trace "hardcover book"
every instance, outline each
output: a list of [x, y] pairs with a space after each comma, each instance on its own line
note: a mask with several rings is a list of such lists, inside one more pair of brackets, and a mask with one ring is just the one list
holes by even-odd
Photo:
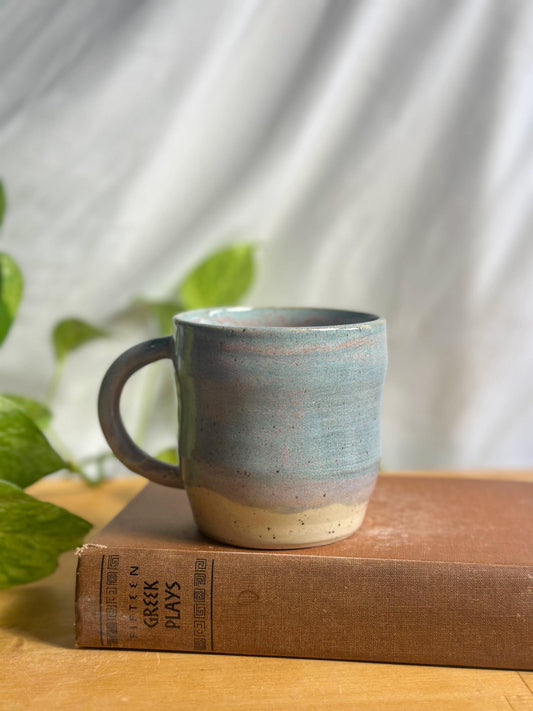
[[300, 657], [522, 669], [533, 669], [533, 484], [523, 482], [392, 475], [381, 475], [361, 528], [349, 538], [323, 547], [283, 551], [246, 550], [218, 543], [198, 533], [184, 491], [148, 484], [101, 533], [79, 550], [76, 593], [76, 644], [81, 647], [125, 648]]

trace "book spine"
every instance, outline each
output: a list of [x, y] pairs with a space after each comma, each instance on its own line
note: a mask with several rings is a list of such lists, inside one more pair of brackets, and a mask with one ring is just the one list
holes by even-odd
[[107, 647], [321, 658], [351, 660], [524, 669], [533, 668], [533, 568], [522, 567], [384, 560], [366, 560], [241, 551], [153, 551], [88, 545], [79, 553], [76, 598], [76, 644], [82, 647]]

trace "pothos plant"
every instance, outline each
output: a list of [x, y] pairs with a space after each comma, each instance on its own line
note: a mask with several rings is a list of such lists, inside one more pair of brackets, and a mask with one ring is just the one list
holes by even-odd
[[[33, 581], [48, 575], [57, 567], [58, 555], [79, 545], [91, 527], [90, 523], [61, 507], [36, 499], [25, 489], [47, 475], [63, 470], [79, 475], [89, 483], [93, 482], [85, 473], [84, 465], [52, 446], [47, 435], [52, 419], [51, 404], [66, 360], [71, 352], [91, 341], [109, 335], [104, 329], [77, 318], [67, 318], [54, 327], [51, 337], [55, 360], [55, 368], [49, 388], [49, 402], [44, 403], [12, 393], [0, 394], [0, 589]], [[251, 285], [255, 272], [254, 249], [251, 244], [234, 244], [210, 256], [179, 282], [167, 299], [159, 301], [137, 299], [130, 307], [131, 311], [152, 321], [160, 335], [167, 335], [172, 315], [180, 310], [199, 308], [220, 304], [232, 305], [238, 302]], [[0, 251], [0, 344], [5, 340], [14, 321], [23, 293], [23, 278], [19, 265], [7, 254]], [[4, 189], [0, 181], [0, 227], [5, 213], [6, 201]], [[108, 453], [91, 458], [99, 466]], [[172, 456], [170, 449], [160, 455], [169, 460]]]

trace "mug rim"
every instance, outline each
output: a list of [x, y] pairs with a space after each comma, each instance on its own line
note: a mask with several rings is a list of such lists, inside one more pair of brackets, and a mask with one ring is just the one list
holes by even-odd
[[[267, 307], [239, 306], [216, 306], [182, 311], [175, 314], [172, 319], [175, 326], [179, 324], [208, 329], [219, 330], [238, 329], [242, 331], [257, 333], [271, 331], [295, 332], [299, 333], [311, 331], [359, 330], [385, 324], [384, 318], [372, 313], [325, 307], [310, 307], [306, 306], [296, 307], [279, 307], [275, 306]], [[261, 311], [266, 312], [298, 312], [312, 314], [337, 315], [337, 322], [327, 325], [295, 325], [273, 324], [266, 325], [224, 324], [209, 321], [218, 315]], [[339, 320], [343, 314], [347, 316], [346, 321]]]

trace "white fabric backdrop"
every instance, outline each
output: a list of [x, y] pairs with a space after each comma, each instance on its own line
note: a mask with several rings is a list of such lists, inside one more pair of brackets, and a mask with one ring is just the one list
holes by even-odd
[[[383, 456], [385, 468], [528, 466], [533, 465], [533, 3], [526, 0], [84, 0], [4, 0], [0, 5], [0, 174], [8, 190], [9, 206], [0, 247], [18, 259], [26, 276], [25, 298], [18, 321], [1, 351], [0, 389], [42, 396], [53, 367], [48, 335], [55, 320], [73, 315], [113, 328], [114, 336], [71, 356], [56, 406], [56, 429], [79, 456], [104, 447], [95, 416], [96, 391], [107, 364], [125, 347], [147, 336], [136, 322], [116, 316], [136, 295], [162, 296], [196, 262], [216, 247], [240, 238], [260, 244], [260, 269], [249, 304], [332, 306], [377, 312], [388, 319], [390, 362], [383, 413]], [[148, 444], [152, 449], [169, 442], [155, 421]]]

